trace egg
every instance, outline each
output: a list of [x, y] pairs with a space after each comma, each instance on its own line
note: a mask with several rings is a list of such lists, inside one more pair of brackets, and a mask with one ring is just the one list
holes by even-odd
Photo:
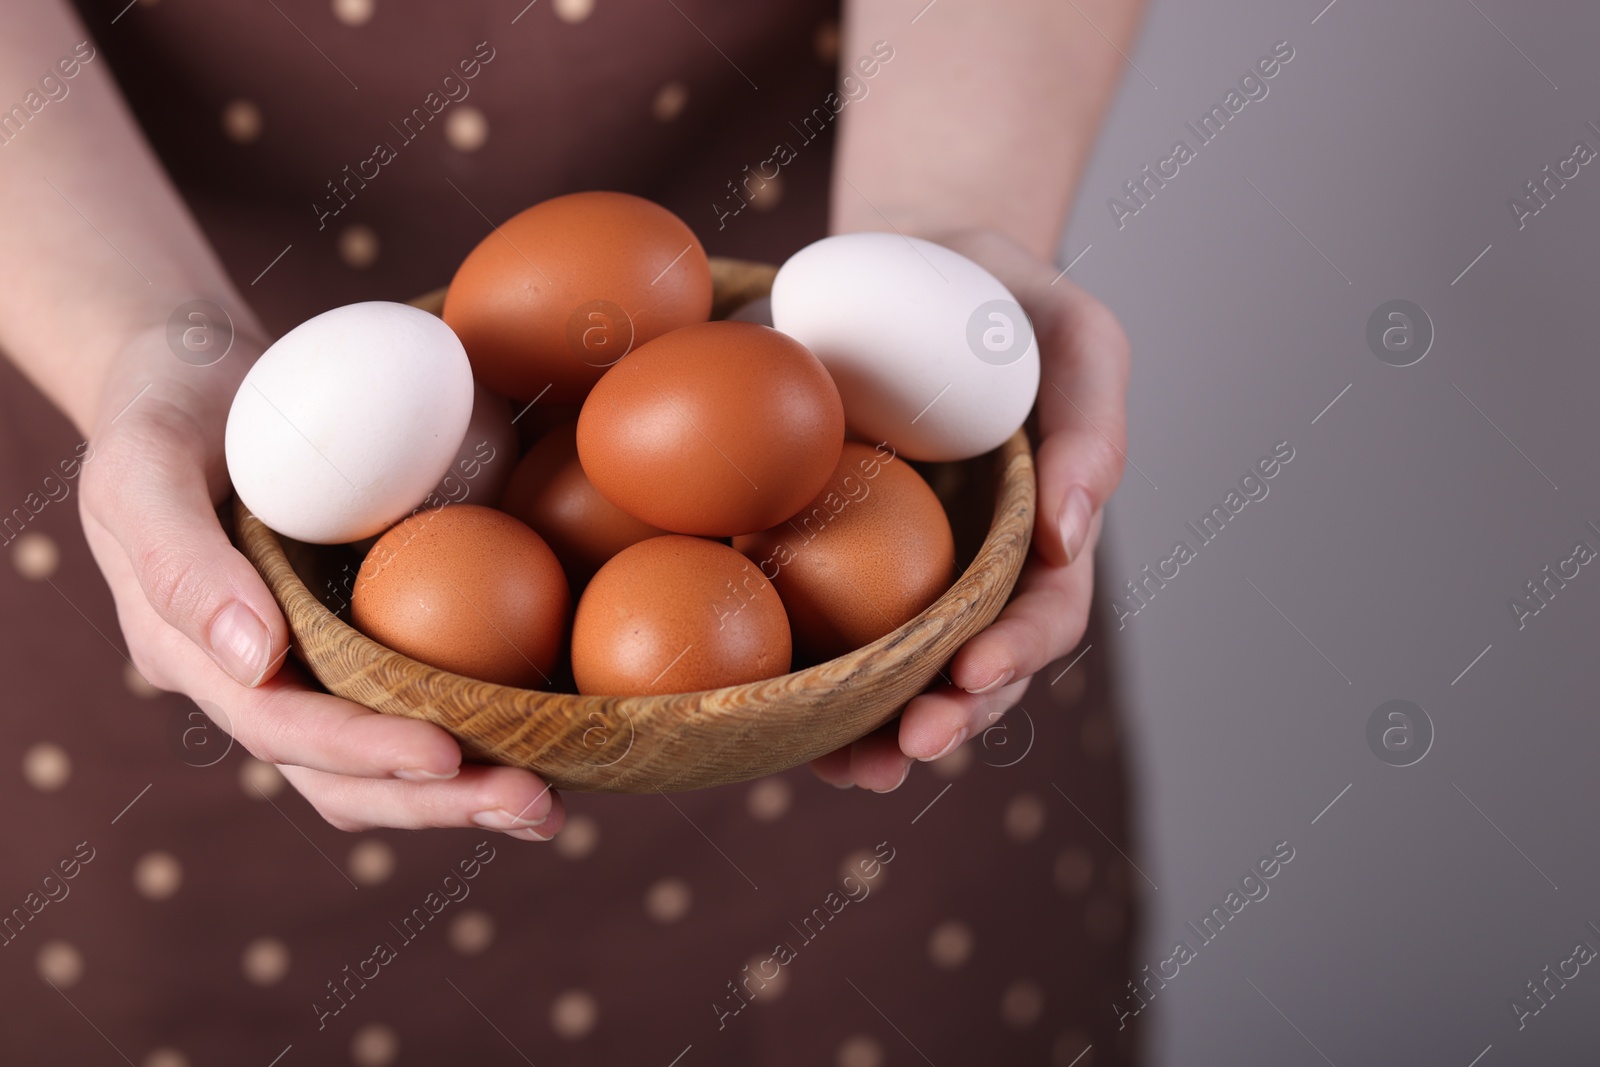
[[576, 423], [575, 419], [553, 429], [533, 447], [517, 466], [501, 501], [501, 509], [521, 520], [545, 538], [562, 562], [574, 587], [586, 581], [607, 561], [623, 549], [645, 539], [662, 535], [665, 531], [641, 521], [611, 503], [594, 488], [580, 465], [576, 445]]
[[919, 460], [960, 460], [996, 449], [1022, 425], [1037, 398], [1040, 376], [1039, 351], [1030, 321], [1008, 289], [983, 267], [947, 248], [924, 240], [885, 233], [857, 233], [826, 238], [797, 252], [779, 270], [770, 293], [773, 324], [808, 347], [832, 373], [841, 394], [850, 431], [864, 440], [889, 442], [903, 457]]
[[509, 515], [483, 506], [462, 504], [424, 510], [395, 526], [376, 542], [358, 571], [350, 604], [354, 626], [382, 645], [433, 667], [489, 682], [527, 688], [548, 687], [557, 667], [570, 611], [570, 590], [554, 553], [536, 533]]
[[598, 571], [580, 599], [573, 623], [572, 670], [580, 694], [633, 695], [688, 692], [752, 682], [788, 672], [792, 640], [783, 605], [772, 586], [749, 561], [722, 542], [668, 534], [640, 542], [621, 551]]
[[951, 527], [940, 500], [916, 470], [889, 448], [848, 441], [824, 490], [794, 517], [765, 531], [735, 538], [732, 545], [773, 582], [786, 608], [797, 653], [812, 662], [833, 658], [872, 642], [915, 617], [948, 589], [954, 575], [955, 550]]
[[561, 405], [533, 403], [520, 410], [514, 421], [518, 439], [520, 453], [524, 455], [553, 429], [565, 422], [575, 422], [581, 409], [581, 404]]
[[519, 448], [517, 433], [508, 401], [477, 382], [469, 424], [452, 463], [432, 492], [436, 500], [454, 503], [467, 502], [493, 507], [497, 505], [518, 462]]
[[518, 214], [489, 234], [465, 259], [448, 288], [442, 318], [460, 335], [479, 379], [498, 392], [521, 402], [579, 403], [608, 367], [635, 347], [673, 329], [709, 318], [713, 288], [707, 256], [691, 230], [669, 210], [638, 197], [614, 192], [581, 192], [547, 200]]
[[472, 414], [474, 384], [466, 353], [453, 331], [435, 316], [401, 303], [364, 302], [333, 309], [303, 322], [273, 343], [243, 378], [230, 408], [224, 438], [227, 468], [239, 498], [264, 523], [277, 532], [300, 541], [331, 544], [356, 541], [381, 531], [418, 506], [451, 466]]
[[644, 522], [679, 533], [721, 537], [763, 530], [797, 511], [820, 490], [838, 461], [844, 438], [844, 416], [838, 390], [822, 364], [798, 342], [770, 328], [743, 322], [719, 321], [684, 327], [639, 347], [601, 379], [582, 408], [577, 425], [577, 448], [584, 471], [602, 495]]

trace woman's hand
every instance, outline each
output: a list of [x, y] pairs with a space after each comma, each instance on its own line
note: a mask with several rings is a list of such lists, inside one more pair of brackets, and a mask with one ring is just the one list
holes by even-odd
[[80, 509], [89, 545], [111, 588], [134, 667], [155, 686], [189, 695], [256, 758], [281, 766], [286, 777], [332, 826], [351, 831], [377, 827], [485, 827], [527, 840], [549, 840], [565, 819], [560, 798], [531, 772], [504, 767], [462, 766], [460, 748], [442, 728], [421, 721], [384, 715], [311, 688], [298, 666], [285, 666], [289, 634], [272, 595], [250, 563], [231, 546], [215, 509], [229, 495], [222, 436], [233, 392], [264, 343], [241, 332], [226, 356], [212, 367], [193, 367], [169, 350], [165, 331], [153, 329], [134, 338], [109, 367], [91, 437], [92, 452], [83, 469]]
[[1032, 321], [1041, 354], [1041, 385], [1035, 413], [1038, 508], [1030, 553], [1011, 600], [994, 623], [962, 647], [935, 687], [914, 699], [896, 720], [855, 743], [812, 761], [817, 776], [840, 787], [857, 785], [884, 793], [900, 786], [913, 760], [935, 760], [987, 729], [1020, 700], [1034, 674], [1075, 647], [1085, 631], [1093, 586], [1093, 558], [1104, 506], [1120, 480], [1125, 457], [1125, 398], [1129, 364], [1129, 343], [1114, 316], [1104, 305], [1006, 236], [988, 230], [929, 236], [983, 265], [1008, 286]]

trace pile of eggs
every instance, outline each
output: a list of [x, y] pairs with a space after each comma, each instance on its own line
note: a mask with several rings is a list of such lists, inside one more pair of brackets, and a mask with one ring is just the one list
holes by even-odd
[[[623, 193], [584, 192], [542, 202], [499, 226], [466, 257], [450, 285], [441, 318], [402, 303], [366, 302], [332, 309], [290, 330], [263, 354], [241, 383], [226, 424], [226, 460], [237, 495], [260, 521], [290, 539], [366, 549], [350, 595], [350, 621], [378, 643], [436, 668], [503, 685], [618, 695], [688, 692], [766, 679], [864, 646], [914, 617], [947, 590], [956, 568], [950, 524], [938, 498], [908, 460], [963, 460], [998, 447], [1023, 423], [1038, 390], [1039, 360], [1031, 330], [1009, 291], [982, 267], [939, 245], [893, 234], [858, 234], [822, 239], [788, 259], [772, 284], [772, 328], [746, 320], [709, 321], [714, 287], [707, 255], [689, 227], [663, 207]], [[519, 460], [515, 422], [533, 411], [543, 432]]]

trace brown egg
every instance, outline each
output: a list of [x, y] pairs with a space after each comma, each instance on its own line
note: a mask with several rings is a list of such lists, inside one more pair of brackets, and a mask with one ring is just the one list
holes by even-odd
[[666, 535], [631, 545], [607, 562], [591, 580], [578, 605], [573, 627], [572, 668], [580, 694], [633, 695], [688, 692], [739, 684], [787, 673], [791, 654], [790, 631], [784, 608], [776, 592], [749, 561], [725, 544], [693, 537]]
[[454, 461], [432, 492], [436, 499], [452, 503], [470, 502], [490, 507], [497, 505], [517, 463], [520, 450], [509, 402], [480, 383], [475, 383], [474, 403], [468, 427]]
[[577, 404], [547, 404], [542, 401], [522, 406], [514, 421], [520, 447], [519, 454], [524, 454], [547, 435], [549, 431], [565, 422], [576, 422], [581, 406]]
[[867, 644], [909, 621], [946, 591], [952, 582], [955, 564], [952, 531], [942, 504], [923, 478], [889, 447], [847, 442], [826, 487], [810, 504], [787, 521], [761, 532], [735, 538], [732, 546], [752, 561], [775, 585], [788, 612], [797, 653], [812, 661], [830, 659]]
[[668, 331], [709, 318], [712, 290], [708, 261], [703, 248], [689, 228], [670, 211], [642, 198], [614, 192], [582, 192], [547, 200], [516, 215], [484, 239], [461, 264], [448, 290], [442, 316], [464, 343], [476, 377], [501, 394], [522, 402], [579, 403], [607, 368], [633, 348]]
[[838, 390], [824, 366], [798, 342], [770, 328], [743, 322], [719, 321], [685, 327], [642, 345], [604, 376], [584, 404], [577, 426], [577, 446], [584, 470], [600, 492], [623, 509], [650, 524], [681, 533], [720, 537], [762, 530], [794, 514], [822, 488], [838, 460], [844, 437], [844, 414]]
[[574, 588], [587, 581], [603, 564], [627, 546], [667, 532], [633, 517], [606, 499], [593, 487], [579, 463], [575, 440], [576, 420], [554, 428], [520, 461], [502, 498], [501, 509], [530, 526], [545, 539], [565, 568]]
[[556, 670], [571, 604], [568, 585], [555, 555], [537, 534], [509, 515], [481, 506], [460, 503], [415, 514], [385, 533], [369, 552], [358, 573], [352, 598], [352, 619], [358, 629], [385, 646], [421, 662], [465, 676], [512, 686], [546, 689]]

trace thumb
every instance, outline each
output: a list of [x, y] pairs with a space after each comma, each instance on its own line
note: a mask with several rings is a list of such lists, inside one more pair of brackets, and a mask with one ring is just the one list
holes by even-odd
[[1038, 454], [1039, 505], [1035, 544], [1042, 555], [1054, 565], [1067, 565], [1082, 555], [1092, 521], [1114, 492], [1125, 466], [1126, 421], [1125, 402], [1130, 350], [1125, 334], [1108, 308], [1064, 279], [1052, 289], [1050, 310], [1039, 318], [1042, 370], [1037, 412], [1040, 443]]
[[1039, 445], [1036, 451], [1038, 502], [1034, 547], [1051, 565], [1066, 566], [1083, 555], [1092, 522], [1116, 489], [1126, 460], [1126, 392], [1130, 362], [1128, 338], [1110, 309], [1066, 277], [1041, 263], [1013, 240], [988, 233], [948, 242], [958, 251], [971, 256], [997, 276], [1017, 296], [1037, 333], [1041, 376], [1036, 409]]
[[274, 675], [288, 649], [288, 628], [268, 588], [249, 561], [233, 548], [217, 516], [206, 473], [220, 451], [220, 440], [213, 445], [188, 413], [153, 402], [131, 412], [119, 424], [106, 427], [99, 446], [84, 467], [82, 508], [115, 537], [126, 553], [149, 604], [160, 617], [208, 654], [230, 676], [245, 686], [255, 686]]

